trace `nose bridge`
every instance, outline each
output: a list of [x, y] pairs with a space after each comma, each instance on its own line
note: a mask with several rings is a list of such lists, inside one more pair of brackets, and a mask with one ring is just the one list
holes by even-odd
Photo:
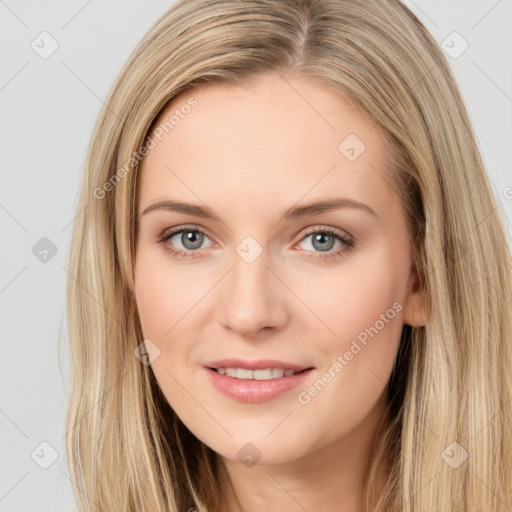
[[282, 293], [278, 290], [279, 282], [267, 266], [270, 264], [267, 251], [252, 237], [247, 237], [236, 248], [232, 270], [226, 280], [223, 290], [222, 310], [221, 315], [224, 325], [230, 329], [248, 334], [259, 331], [263, 327], [278, 326], [285, 318], [285, 310]]

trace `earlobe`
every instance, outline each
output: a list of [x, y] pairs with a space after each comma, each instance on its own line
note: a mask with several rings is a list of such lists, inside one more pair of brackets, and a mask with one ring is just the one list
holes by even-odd
[[427, 316], [423, 298], [420, 293], [412, 293], [408, 296], [404, 310], [404, 323], [413, 327], [425, 326], [427, 320]]
[[424, 326], [428, 319], [423, 291], [421, 288], [417, 272], [415, 269], [411, 272], [410, 279], [410, 284], [407, 298], [405, 303], [403, 323], [415, 327]]

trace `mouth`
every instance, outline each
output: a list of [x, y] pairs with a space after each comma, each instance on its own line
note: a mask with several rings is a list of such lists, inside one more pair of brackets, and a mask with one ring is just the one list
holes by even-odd
[[309, 379], [315, 370], [313, 367], [299, 369], [283, 368], [259, 368], [255, 369], [235, 367], [211, 366], [205, 366], [204, 369], [207, 373], [211, 384], [224, 395], [237, 402], [252, 403], [260, 403], [269, 401], [281, 396], [285, 396], [294, 389]]

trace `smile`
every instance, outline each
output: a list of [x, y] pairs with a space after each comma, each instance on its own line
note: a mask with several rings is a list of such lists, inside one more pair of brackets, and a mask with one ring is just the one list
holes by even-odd
[[[224, 395], [236, 401], [247, 403], [262, 403], [284, 395], [301, 384], [315, 369], [311, 368], [298, 371], [270, 368], [254, 370], [238, 368], [221, 368], [217, 369], [209, 368], [204, 368], [212, 385]], [[232, 373], [236, 372], [236, 376], [229, 376], [228, 371]], [[289, 376], [284, 373], [293, 372]], [[226, 370], [225, 374], [220, 372]]]

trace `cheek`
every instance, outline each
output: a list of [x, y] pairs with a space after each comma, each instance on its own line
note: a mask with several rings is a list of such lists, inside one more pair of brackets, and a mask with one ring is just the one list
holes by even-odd
[[[389, 263], [380, 265], [353, 266], [349, 272], [332, 273], [323, 293], [309, 295], [313, 309], [328, 328], [320, 324], [323, 334], [316, 338], [316, 350], [322, 354], [322, 363], [317, 381], [310, 383], [310, 387], [302, 390], [302, 394], [298, 397], [305, 424], [315, 424], [320, 416], [327, 418], [336, 426], [328, 435], [334, 438], [355, 428], [369, 412], [385, 390], [396, 358], [403, 326], [402, 281], [403, 275]], [[312, 318], [309, 325], [319, 323], [317, 319]]]
[[[331, 371], [331, 376], [327, 375], [325, 380], [334, 383], [326, 385], [331, 389], [318, 402], [328, 403], [336, 393], [343, 392], [343, 396], [352, 397], [355, 403], [371, 404], [382, 391], [390, 376], [397, 353], [403, 326], [403, 298], [404, 276], [399, 267], [394, 265], [392, 259], [381, 257], [378, 264], [367, 261], [352, 265], [345, 271], [333, 272], [323, 278], [307, 280], [299, 291], [312, 311], [323, 321], [308, 314], [301, 328], [306, 331], [316, 329], [316, 349], [322, 356], [321, 372]], [[318, 293], [310, 292], [318, 289]]]
[[[403, 302], [404, 273], [393, 268], [393, 263], [367, 264], [363, 262], [359, 265], [355, 265], [327, 273], [323, 276], [317, 274], [304, 280], [304, 276], [294, 282], [303, 284], [297, 287], [297, 295], [304, 297], [304, 301], [315, 315], [305, 315], [309, 322], [314, 322], [318, 329], [327, 334], [322, 338], [333, 340], [334, 344], [357, 335], [361, 331], [378, 321], [381, 314], [385, 314], [397, 302]], [[392, 311], [391, 316], [397, 316]], [[330, 330], [332, 335], [328, 336]]]
[[[154, 375], [168, 402], [179, 409], [185, 397], [175, 379], [179, 382], [185, 382], [183, 373], [186, 367], [187, 359], [187, 329], [191, 328], [187, 321], [187, 313], [205, 292], [197, 291], [197, 284], [190, 281], [190, 273], [180, 272], [179, 265], [172, 268], [163, 256], [155, 255], [141, 249], [137, 256], [135, 268], [135, 294], [138, 313], [144, 338], [150, 340], [158, 347], [159, 355], [154, 360], [151, 365]], [[187, 404], [183, 403], [182, 408]]]
[[165, 334], [172, 326], [172, 318], [169, 317], [169, 312], [174, 310], [176, 305], [176, 297], [170, 291], [170, 283], [164, 278], [158, 279], [159, 274], [157, 266], [144, 266], [142, 262], [136, 267], [135, 278], [135, 292], [138, 312], [144, 336], [151, 339], [157, 340]]
[[186, 271], [178, 265], [171, 266], [169, 262], [169, 256], [161, 255], [154, 256], [141, 249], [135, 267], [135, 295], [140, 319], [145, 337], [164, 340], [171, 336], [170, 330], [183, 318], [187, 313], [208, 290], [208, 283], [204, 276], [196, 272]]

